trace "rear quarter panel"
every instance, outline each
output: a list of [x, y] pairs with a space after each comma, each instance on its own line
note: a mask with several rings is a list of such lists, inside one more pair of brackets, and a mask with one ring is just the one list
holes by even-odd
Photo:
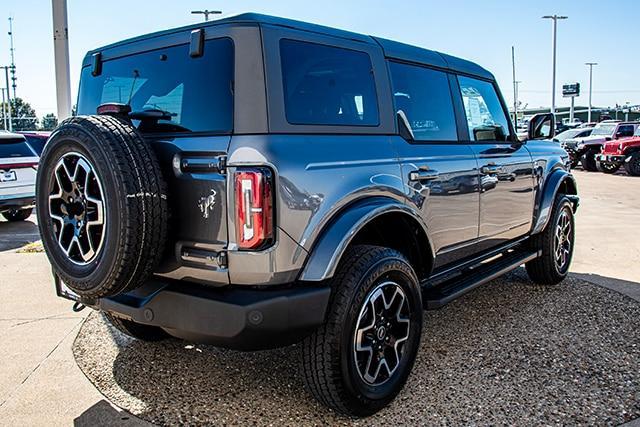
[[[274, 172], [276, 187], [276, 209], [277, 243], [271, 258], [275, 264], [274, 271], [296, 272], [301, 268], [308, 253], [313, 247], [318, 237], [336, 214], [354, 202], [369, 197], [382, 195], [404, 202], [404, 193], [399, 163], [387, 136], [325, 135], [263, 135], [259, 136], [234, 136], [231, 141], [228, 160], [229, 176], [233, 175], [234, 169], [239, 166], [269, 166]], [[244, 273], [233, 268], [234, 259], [257, 260], [262, 254], [251, 254], [229, 251], [231, 283], [248, 281]], [[234, 218], [230, 215], [229, 222], [230, 249], [234, 246]], [[290, 242], [295, 242], [297, 249], [291, 251]], [[229, 206], [235, 202], [230, 199]], [[248, 263], [245, 267], [252, 268]]]

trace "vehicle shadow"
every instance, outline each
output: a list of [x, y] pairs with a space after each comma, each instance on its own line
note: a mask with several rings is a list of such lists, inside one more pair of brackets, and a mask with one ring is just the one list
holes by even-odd
[[116, 408], [105, 400], [102, 399], [86, 410], [74, 420], [73, 426], [78, 427], [91, 427], [98, 426], [109, 427], [113, 426], [140, 427], [152, 426], [152, 424], [137, 418], [126, 411]]
[[13, 222], [9, 222], [4, 220], [0, 220], [0, 251], [10, 250], [19, 248], [29, 243], [39, 240], [40, 238], [38, 227], [34, 221], [35, 217], [34, 215], [25, 221]]
[[[619, 424], [640, 417], [636, 386], [640, 380], [640, 331], [634, 319], [640, 318], [640, 304], [621, 294], [571, 277], [561, 286], [539, 286], [528, 281], [522, 268], [513, 273], [475, 290], [440, 310], [424, 312], [425, 325], [420, 352], [407, 386], [390, 406], [366, 421], [373, 424], [419, 423], [424, 424], [530, 424], [551, 423]], [[350, 420], [336, 415], [317, 403], [304, 389], [299, 368], [297, 346], [251, 353], [236, 352], [172, 339], [158, 343], [146, 343], [127, 338], [105, 323], [101, 316], [93, 315], [84, 326], [76, 342], [81, 351], [74, 350], [79, 366], [109, 399], [144, 419], [157, 424], [243, 424], [247, 423], [308, 424], [351, 424]]]

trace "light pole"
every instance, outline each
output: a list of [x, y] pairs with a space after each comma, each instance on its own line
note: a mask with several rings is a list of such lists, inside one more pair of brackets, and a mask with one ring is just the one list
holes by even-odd
[[3, 122], [3, 126], [4, 130], [8, 130], [7, 118], [5, 106], [5, 88], [0, 88], [0, 90], [2, 93], [2, 108]]
[[558, 20], [563, 20], [569, 18], [566, 16], [560, 16], [553, 14], [555, 15], [547, 15], [542, 17], [542, 19], [553, 19], [552, 32], [552, 81], [551, 104], [551, 108], [550, 112], [555, 115], [555, 94], [556, 72], [556, 45], [557, 23]]
[[0, 69], [4, 68], [5, 74], [5, 79], [6, 89], [5, 89], [7, 96], [7, 101], [6, 103], [8, 111], [8, 127], [9, 131], [13, 131], [12, 124], [12, 115], [11, 100], [9, 88], [9, 76], [8, 78], [10, 66], [0, 66]]
[[587, 62], [589, 63], [585, 63], [585, 65], [589, 66], [589, 97], [588, 114], [588, 118], [587, 122], [591, 122], [592, 112], [592, 73], [593, 67], [594, 65], [598, 65], [598, 63], [592, 62]]
[[221, 12], [223, 11], [214, 10], [210, 10], [204, 9], [206, 10], [198, 11], [191, 11], [192, 14], [200, 14], [204, 15], [205, 19], [205, 21], [208, 21], [209, 19], [209, 15], [214, 15], [223, 13]]
[[71, 116], [71, 101], [70, 78], [68, 35], [67, 4], [67, 0], [52, 0], [53, 35], [56, 84], [57, 106], [58, 119], [61, 121]]

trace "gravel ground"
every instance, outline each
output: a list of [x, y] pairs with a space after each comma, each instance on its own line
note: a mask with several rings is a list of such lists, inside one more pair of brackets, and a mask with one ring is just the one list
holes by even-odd
[[327, 424], [382, 425], [522, 425], [561, 424], [616, 425], [640, 416], [640, 303], [615, 292], [572, 278], [559, 287], [544, 288], [532, 284], [519, 271], [478, 289], [438, 311], [425, 313], [425, 330], [419, 355], [413, 373], [404, 390], [392, 405], [369, 419], [356, 421], [339, 417], [318, 404], [305, 392], [297, 371], [297, 351], [296, 347], [253, 353], [242, 353], [172, 340], [157, 344], [144, 343], [129, 339], [107, 325], [100, 314], [91, 314], [76, 339], [73, 350], [80, 368], [105, 396], [119, 406], [146, 420], [159, 424], [213, 424], [308, 425]]

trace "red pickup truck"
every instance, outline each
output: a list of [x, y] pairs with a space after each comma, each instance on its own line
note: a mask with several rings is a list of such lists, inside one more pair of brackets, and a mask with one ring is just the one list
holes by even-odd
[[628, 174], [634, 176], [640, 176], [640, 127], [638, 127], [632, 137], [607, 141], [603, 146], [601, 153], [596, 156], [596, 160], [598, 169], [606, 173], [615, 173], [623, 165]]

